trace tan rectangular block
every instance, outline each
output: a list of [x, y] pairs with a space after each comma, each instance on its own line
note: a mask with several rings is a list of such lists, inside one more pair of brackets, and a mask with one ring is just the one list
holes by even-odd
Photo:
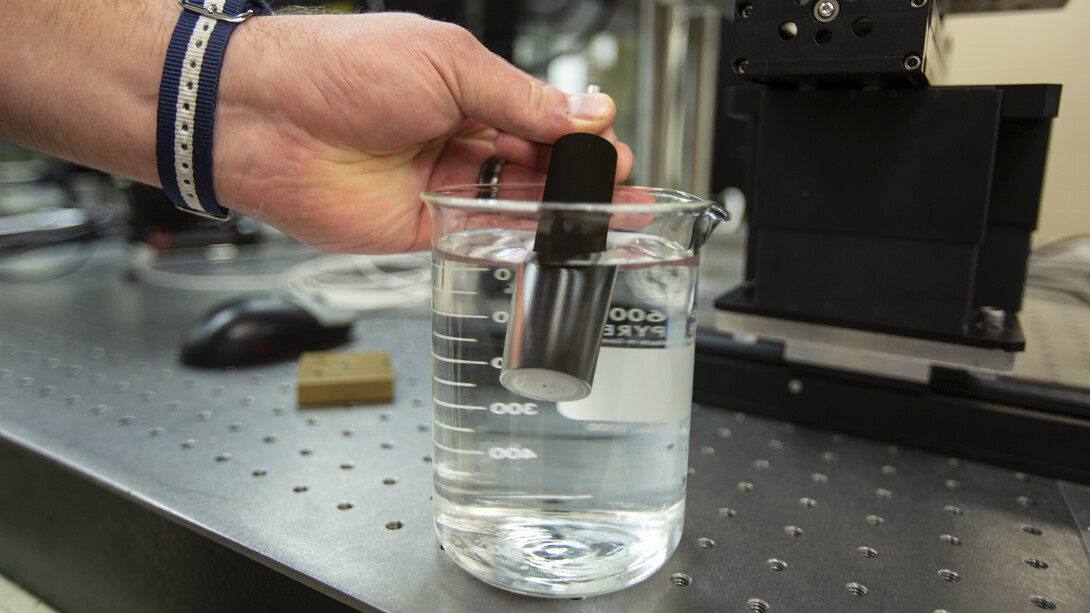
[[335, 352], [304, 352], [300, 358], [297, 380], [298, 405], [342, 404], [347, 402], [370, 403], [387, 403], [393, 400], [393, 375], [388, 352], [351, 353]]

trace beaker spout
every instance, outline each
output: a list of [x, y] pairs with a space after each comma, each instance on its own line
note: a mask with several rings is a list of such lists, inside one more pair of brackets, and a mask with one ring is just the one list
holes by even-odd
[[719, 224], [723, 222], [729, 221], [732, 217], [731, 213], [721, 204], [713, 201], [703, 213], [695, 220], [691, 246], [694, 251], [700, 250], [710, 237], [712, 233]]

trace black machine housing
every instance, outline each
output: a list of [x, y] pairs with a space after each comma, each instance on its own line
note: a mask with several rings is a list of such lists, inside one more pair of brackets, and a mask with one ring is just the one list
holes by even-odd
[[[1020, 310], [1031, 233], [1036, 227], [1052, 118], [1059, 112], [1060, 85], [941, 87], [927, 85], [930, 66], [939, 61], [935, 33], [941, 23], [940, 3], [923, 0], [785, 1], [739, 2], [725, 36], [713, 192], [734, 185], [747, 198], [748, 252], [745, 282], [715, 303], [719, 309], [909, 336], [1005, 351], [1020, 351], [1025, 345], [1015, 314]], [[835, 5], [835, 18], [824, 23], [817, 18], [819, 5]], [[794, 24], [793, 37], [784, 36], [784, 23]]]
[[[1030, 236], [1036, 226], [1051, 123], [1059, 108], [1060, 87], [1056, 85], [838, 89], [740, 89], [729, 92], [723, 108], [734, 124], [743, 123], [754, 138], [744, 145], [751, 161], [746, 194], [750, 207], [746, 283], [717, 301], [718, 308], [1015, 351], [1025, 346], [1014, 314], [1020, 310]], [[986, 326], [982, 313], [1006, 312], [1002, 326]]]
[[[1016, 314], [1021, 310], [1031, 235], [1036, 227], [1052, 119], [1058, 115], [1061, 85], [934, 86], [942, 65], [942, 20], [947, 13], [1063, 6], [1064, 0], [1031, 3], [1001, 0], [838, 0], [833, 20], [818, 20], [818, 0], [738, 0], [724, 25], [712, 192], [735, 188], [746, 197], [747, 255], [744, 281], [714, 303], [724, 322], [788, 322], [783, 328], [846, 331], [884, 341], [902, 339], [1008, 356], [1026, 347]], [[1090, 443], [1090, 389], [1022, 380], [978, 371], [972, 366], [931, 365], [929, 376], [915, 380], [837, 365], [835, 352], [829, 363], [794, 361], [788, 351], [791, 339], [720, 328], [698, 335], [693, 400], [800, 423], [1090, 483], [1084, 451]]]
[[736, 2], [731, 52], [727, 66], [734, 73], [760, 82], [794, 84], [802, 77], [810, 81], [926, 85], [935, 71], [940, 69], [941, 52], [939, 11], [933, 2], [916, 0], [873, 2], [844, 0], [833, 2], [757, 1]]

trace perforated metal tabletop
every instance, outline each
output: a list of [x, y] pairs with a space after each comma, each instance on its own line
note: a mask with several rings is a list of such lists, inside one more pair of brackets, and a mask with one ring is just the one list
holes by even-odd
[[[1090, 610], [1090, 568], [1086, 542], [1090, 529], [1090, 489], [1079, 485], [747, 415], [724, 407], [694, 407], [687, 514], [682, 544], [663, 569], [642, 584], [616, 594], [581, 600], [544, 601], [514, 596], [484, 585], [457, 568], [438, 547], [431, 520], [429, 311], [426, 307], [374, 313], [360, 321], [346, 350], [387, 351], [392, 355], [396, 396], [392, 404], [309, 409], [295, 403], [295, 364], [203, 371], [178, 364], [180, 335], [197, 314], [226, 295], [218, 292], [189, 292], [133, 282], [126, 275], [126, 248], [101, 249], [83, 273], [52, 282], [0, 286], [0, 448], [21, 462], [0, 467], [0, 506], [18, 511], [0, 513], [0, 569], [63, 610], [120, 610], [118, 601], [147, 610], [191, 610], [238, 602], [240, 586], [229, 577], [201, 578], [202, 569], [232, 555], [270, 571], [262, 590], [287, 582], [307, 593], [357, 609], [391, 611], [738, 611], [743, 612], [834, 611], [1013, 612]], [[77, 506], [84, 497], [48, 491], [48, 482], [20, 476], [31, 463], [47, 465], [119, 501], [108, 514]], [[99, 558], [84, 550], [77, 557], [50, 536], [95, 533], [133, 542]], [[45, 562], [68, 559], [76, 568], [52, 570], [86, 576], [102, 590], [50, 584]], [[107, 568], [137, 546], [154, 551], [137, 576], [115, 577]], [[200, 577], [205, 593], [180, 594], [168, 584], [189, 582]], [[167, 522], [135, 523], [128, 506]]]

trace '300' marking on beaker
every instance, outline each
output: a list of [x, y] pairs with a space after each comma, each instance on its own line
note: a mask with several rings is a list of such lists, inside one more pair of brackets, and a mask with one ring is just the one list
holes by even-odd
[[526, 416], [538, 415], [538, 405], [535, 403], [510, 403], [494, 402], [489, 405], [489, 411], [494, 414], [501, 415], [528, 415]]
[[539, 456], [532, 449], [515, 447], [492, 447], [488, 449], [487, 453], [490, 458], [498, 460], [524, 460], [537, 458]]

